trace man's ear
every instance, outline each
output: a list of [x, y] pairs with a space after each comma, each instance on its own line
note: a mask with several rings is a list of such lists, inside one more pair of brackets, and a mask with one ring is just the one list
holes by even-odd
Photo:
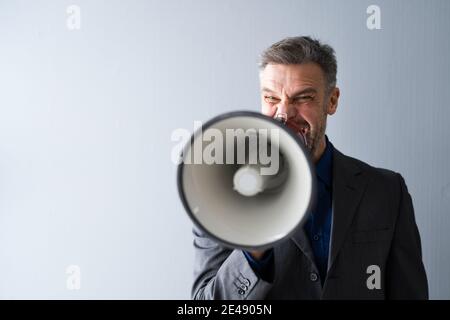
[[336, 112], [338, 104], [339, 97], [340, 95], [340, 91], [338, 87], [336, 87], [332, 89], [332, 91], [329, 96], [327, 109], [327, 113], [328, 115], [332, 115]]

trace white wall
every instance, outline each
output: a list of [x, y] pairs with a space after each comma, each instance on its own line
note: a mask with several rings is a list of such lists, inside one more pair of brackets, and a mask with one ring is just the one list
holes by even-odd
[[[153, 298], [189, 298], [193, 259], [191, 224], [179, 201], [175, 181], [175, 167], [170, 160], [172, 131], [180, 127], [192, 130], [193, 120], [205, 120], [218, 113], [238, 109], [259, 109], [257, 63], [258, 54], [270, 44], [287, 36], [313, 35], [334, 46], [338, 59], [338, 83], [342, 92], [338, 113], [329, 120], [328, 136], [338, 149], [361, 160], [402, 173], [413, 197], [418, 225], [422, 234], [424, 257], [429, 279], [431, 298], [450, 298], [450, 257], [449, 242], [450, 216], [449, 125], [450, 40], [448, 36], [450, 11], [449, 1], [332, 1], [255, 1], [180, 1], [0, 1], [0, 298]], [[65, 268], [73, 264], [81, 267], [81, 290], [67, 290]], [[368, 30], [366, 9], [372, 3], [381, 7], [381, 30]], [[73, 3], [81, 8], [81, 30], [67, 29], [67, 7]]]

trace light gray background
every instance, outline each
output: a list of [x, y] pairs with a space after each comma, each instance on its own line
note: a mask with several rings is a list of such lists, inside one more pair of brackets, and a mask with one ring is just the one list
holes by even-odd
[[[193, 120], [205, 120], [219, 113], [237, 109], [259, 110], [257, 55], [270, 44], [287, 36], [313, 35], [333, 45], [338, 57], [338, 81], [342, 94], [337, 114], [329, 119], [328, 135], [338, 149], [373, 165], [388, 168], [402, 173], [412, 194], [423, 242], [424, 259], [428, 273], [431, 298], [450, 299], [450, 219], [449, 120], [450, 80], [450, 1], [333, 1], [240, 1], [0, 1], [0, 298], [135, 298], [168, 299], [189, 298], [193, 259], [191, 224], [179, 201], [175, 180], [175, 167], [170, 160], [172, 131], [177, 127], [192, 130]], [[66, 267], [72, 264], [81, 266], [81, 290], [71, 291], [66, 288]], [[372, 3], [381, 7], [381, 30], [369, 31], [366, 26], [366, 9]], [[66, 9], [71, 3], [81, 7], [81, 31], [68, 31]]]

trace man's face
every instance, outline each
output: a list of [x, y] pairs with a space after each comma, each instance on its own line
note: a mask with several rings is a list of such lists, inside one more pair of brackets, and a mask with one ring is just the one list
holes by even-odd
[[268, 116], [273, 117], [281, 113], [285, 114], [287, 118], [286, 124], [298, 134], [305, 136], [308, 148], [311, 152], [314, 162], [319, 159], [325, 148], [325, 137], [326, 121], [327, 115], [331, 115], [335, 113], [339, 96], [339, 89], [335, 88], [330, 91], [327, 90], [325, 77], [322, 70], [318, 64], [314, 63], [306, 63], [293, 65], [269, 64], [260, 73], [261, 96], [262, 102], [262, 113]]

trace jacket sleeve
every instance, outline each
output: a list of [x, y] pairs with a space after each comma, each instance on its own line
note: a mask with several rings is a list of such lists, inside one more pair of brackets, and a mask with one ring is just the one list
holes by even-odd
[[417, 225], [416, 225], [413, 206], [411, 197], [408, 191], [404, 180], [400, 174], [398, 174], [398, 179], [400, 187], [400, 201], [393, 239], [386, 268], [386, 291], [388, 299], [428, 299], [428, 287], [426, 274], [422, 259], [421, 241]]
[[192, 299], [201, 300], [208, 300], [212, 299], [221, 300], [264, 300], [272, 285], [258, 277], [251, 267], [242, 250], [224, 248], [203, 234], [198, 228], [193, 227], [195, 256], [194, 263], [194, 280], [191, 295]]

